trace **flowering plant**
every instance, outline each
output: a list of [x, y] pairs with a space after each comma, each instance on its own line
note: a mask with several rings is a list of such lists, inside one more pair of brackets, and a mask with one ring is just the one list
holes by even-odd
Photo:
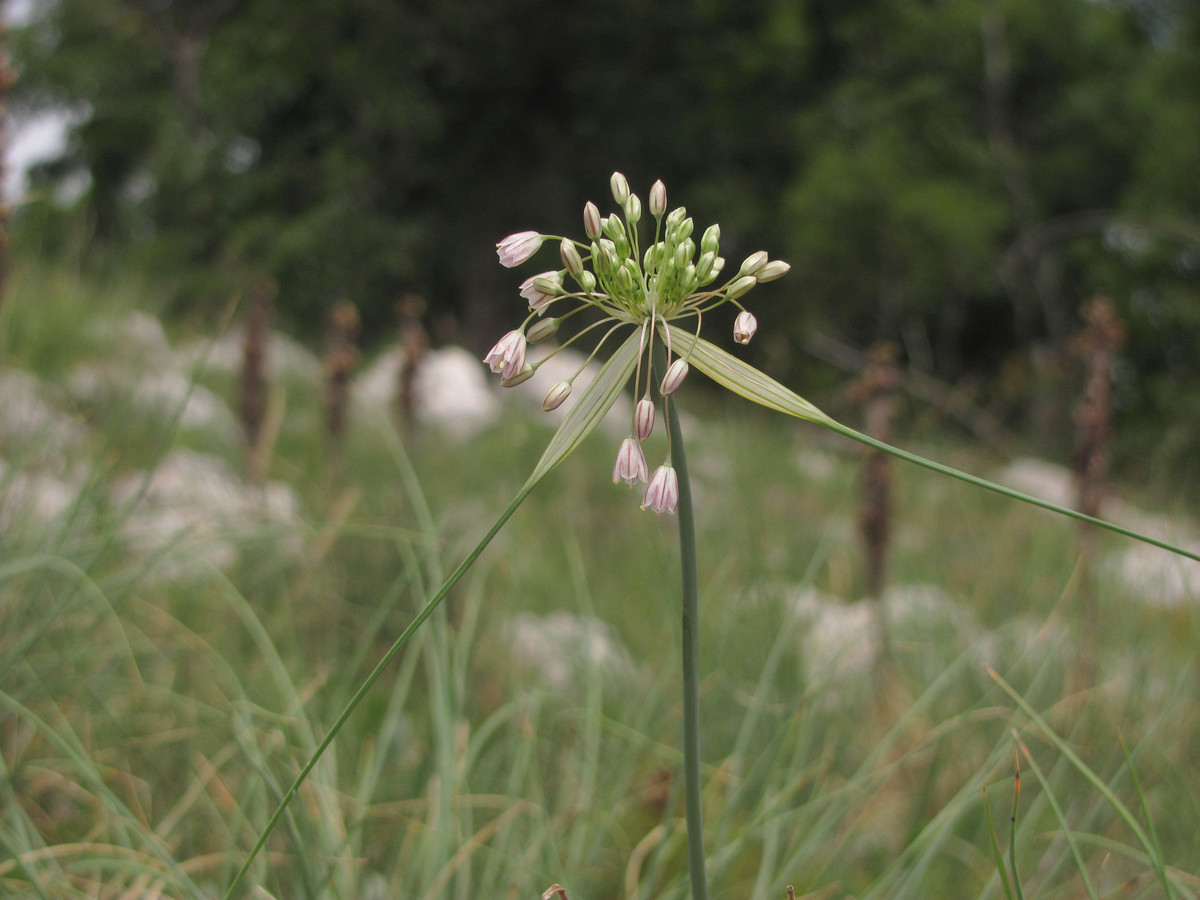
[[[543, 362], [528, 359], [528, 347], [554, 336], [563, 321], [590, 311], [600, 315], [561, 346], [566, 347], [597, 329], [604, 329], [588, 360], [624, 328], [629, 331], [572, 406], [522, 488], [480, 541], [388, 649], [336, 719], [285, 794], [224, 895], [230, 900], [292, 799], [346, 721], [393, 660], [471, 566], [537, 484], [585, 439], [616, 401], [632, 378], [637, 399], [628, 434], [618, 449], [612, 481], [646, 485], [641, 507], [657, 512], [678, 513], [682, 571], [684, 774], [690, 876], [694, 900], [707, 898], [700, 806], [698, 654], [698, 591], [694, 521], [682, 434], [674, 397], [693, 366], [721, 386], [767, 408], [811, 422], [925, 468], [1200, 561], [1199, 554], [1094, 517], [1027, 495], [901, 450], [842, 425], [775, 380], [700, 337], [705, 315], [728, 303], [738, 309], [732, 328], [736, 343], [747, 344], [757, 331], [757, 321], [740, 300], [757, 285], [782, 277], [790, 266], [759, 251], [746, 258], [735, 275], [713, 288], [725, 266], [719, 254], [720, 227], [712, 224], [703, 234], [698, 247], [692, 239], [693, 225], [683, 206], [666, 213], [666, 189], [658, 180], [647, 195], [654, 233], [643, 251], [639, 229], [643, 206], [619, 172], [610, 179], [613, 198], [624, 214], [602, 217], [594, 203], [584, 205], [585, 243], [528, 230], [513, 234], [496, 244], [500, 264], [510, 268], [526, 262], [548, 241], [557, 241], [562, 267], [526, 278], [518, 289], [531, 310], [521, 326], [503, 335], [483, 360], [508, 388], [526, 382]], [[650, 475], [641, 444], [653, 432], [660, 404], [668, 424], [668, 450], [665, 462]], [[545, 396], [543, 409], [554, 410], [569, 397], [577, 374], [554, 385]]]
[[[612, 197], [623, 213], [604, 217], [590, 200], [584, 207], [583, 223], [588, 242], [524, 231], [508, 236], [496, 245], [500, 263], [508, 268], [527, 262], [546, 241], [557, 241], [562, 268], [529, 277], [520, 285], [520, 295], [528, 301], [530, 313], [522, 325], [504, 335], [483, 359], [507, 388], [529, 380], [540, 364], [527, 359], [527, 346], [553, 336], [564, 321], [593, 310], [600, 317], [561, 346], [566, 347], [594, 329], [606, 328], [588, 360], [625, 325], [631, 329], [625, 345], [637, 347], [632, 359], [634, 393], [639, 396], [629, 434], [620, 445], [613, 472], [613, 482], [647, 483], [641, 508], [674, 514], [678, 505], [678, 478], [673, 466], [670, 434], [666, 461], [650, 476], [641, 444], [653, 430], [656, 403], [650, 392], [656, 375], [655, 352], [661, 340], [663, 365], [656, 385], [664, 407], [684, 381], [700, 343], [699, 334], [704, 315], [728, 303], [739, 309], [733, 329], [736, 342], [747, 344], [757, 330], [757, 321], [739, 299], [759, 284], [779, 279], [789, 271], [789, 265], [760, 250], [746, 258], [733, 276], [714, 287], [726, 264], [719, 254], [720, 228], [715, 224], [705, 229], [698, 246], [693, 239], [694, 223], [683, 206], [667, 212], [666, 187], [657, 180], [649, 191], [647, 207], [653, 222], [653, 233], [643, 251], [639, 225], [644, 217], [641, 199], [630, 191], [626, 178], [619, 171], [610, 178]], [[577, 374], [552, 386], [542, 405], [547, 411], [556, 408], [568, 397]], [[682, 334], [676, 322], [690, 323], [690, 331]], [[702, 356], [716, 349], [710, 345], [701, 351]], [[618, 376], [631, 374], [619, 367]]]

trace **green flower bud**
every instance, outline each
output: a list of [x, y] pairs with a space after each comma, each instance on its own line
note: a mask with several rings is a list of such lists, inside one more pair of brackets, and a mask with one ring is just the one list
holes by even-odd
[[709, 282], [715, 274], [713, 271], [716, 258], [715, 252], [710, 250], [703, 252], [695, 266], [695, 273], [701, 285]]
[[743, 295], [756, 285], [756, 280], [753, 276], [747, 275], [743, 275], [732, 283], [726, 292], [726, 299], [733, 300]]
[[711, 252], [715, 255], [719, 248], [720, 228], [718, 224], [712, 224], [704, 233], [700, 245], [702, 253]]
[[591, 271], [584, 270], [576, 277], [576, 281], [583, 290], [590, 293], [596, 289], [596, 277]]
[[563, 273], [559, 272], [553, 272], [535, 277], [533, 281], [533, 287], [542, 293], [554, 296], [564, 293], [563, 282], [562, 284]]
[[602, 219], [602, 228], [603, 234], [615, 241], [619, 237], [624, 237], [624, 226], [622, 221], [616, 214]]
[[634, 284], [634, 280], [628, 269], [623, 266], [616, 271], [616, 282], [619, 290], [623, 293], [627, 294], [632, 292]]
[[685, 207], [680, 207], [673, 210], [667, 216], [665, 224], [668, 231], [676, 227], [685, 219], [687, 214]]
[[641, 202], [636, 194], [630, 194], [624, 207], [627, 220], [630, 226], [636, 225], [640, 220], [642, 212]]
[[684, 268], [693, 257], [695, 249], [694, 243], [689, 239], [679, 244], [676, 249], [673, 258], [678, 268]]
[[526, 339], [528, 343], [537, 343], [545, 340], [553, 336], [558, 330], [561, 320], [557, 318], [544, 318], [537, 321], [526, 330]]
[[567, 239], [563, 239], [560, 244], [560, 256], [567, 272], [573, 277], [577, 279], [584, 270], [583, 264], [580, 256], [573, 242]]
[[679, 242], [689, 238], [693, 231], [694, 225], [692, 218], [686, 218], [668, 231], [669, 239], [675, 242]]
[[514, 387], [530, 379], [536, 373], [536, 367], [526, 362], [522, 368], [512, 374], [501, 379], [501, 385], [504, 387]]

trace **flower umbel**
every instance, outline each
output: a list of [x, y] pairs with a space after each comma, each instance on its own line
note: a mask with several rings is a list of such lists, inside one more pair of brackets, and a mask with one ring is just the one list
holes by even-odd
[[[741, 299], [758, 284], [781, 277], [790, 267], [760, 250], [746, 259], [733, 277], [716, 286], [726, 261], [719, 255], [720, 227], [714, 224], [704, 231], [698, 247], [693, 239], [694, 223], [683, 206], [667, 211], [667, 191], [661, 181], [654, 182], [645, 207], [619, 171], [611, 176], [608, 187], [619, 210], [604, 217], [595, 203], [587, 202], [583, 211], [584, 241], [526, 230], [509, 236], [496, 245], [501, 264], [510, 267], [529, 260], [546, 241], [557, 242], [562, 268], [534, 275], [521, 283], [520, 292], [531, 310], [523, 326], [505, 335], [484, 359], [507, 387], [531, 378], [540, 363], [525, 360], [526, 345], [550, 338], [564, 321], [589, 310], [599, 314], [598, 321], [580, 328], [550, 356], [602, 327], [593, 355], [621, 328], [634, 328], [639, 349], [636, 364], [626, 356], [633, 371], [635, 396], [643, 396], [634, 414], [633, 435], [622, 442], [614, 471], [614, 482], [649, 482], [642, 508], [674, 514], [679, 494], [677, 473], [669, 464], [659, 467], [650, 480], [641, 444], [653, 431], [656, 401], [651, 398], [651, 385], [656, 385], [664, 411], [686, 378], [704, 317], [728, 302], [739, 309], [733, 332], [737, 343], [747, 343], [758, 328], [754, 316], [744, 309]], [[564, 401], [572, 378], [552, 389], [543, 404], [548, 411]], [[662, 342], [666, 362], [655, 362], [655, 345]]]

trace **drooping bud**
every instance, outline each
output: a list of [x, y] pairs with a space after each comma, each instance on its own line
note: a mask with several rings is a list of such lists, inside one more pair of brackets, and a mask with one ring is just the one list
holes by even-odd
[[564, 293], [562, 273], [557, 271], [550, 271], [533, 277], [532, 287], [542, 293], [553, 297]]
[[526, 279], [520, 286], [520, 296], [526, 299], [531, 309], [542, 315], [546, 306], [553, 298], [553, 294], [540, 290], [537, 286], [537, 280], [556, 275], [556, 272], [546, 272]]
[[736, 299], [746, 293], [758, 283], [753, 275], [743, 275], [735, 280], [726, 291], [726, 298], [730, 300]]
[[543, 236], [533, 231], [526, 231], [509, 235], [496, 245], [498, 257], [501, 264], [506, 267], [513, 267], [526, 261], [538, 250], [543, 240]]
[[764, 251], [757, 251], [749, 256], [744, 260], [738, 273], [739, 276], [746, 275], [753, 275], [767, 263], [768, 259], [768, 254]]
[[584, 215], [584, 230], [589, 239], [594, 241], [598, 239], [602, 232], [601, 217], [597, 207], [593, 202], [589, 201], [585, 204]]
[[560, 244], [560, 256], [567, 272], [577, 279], [580, 273], [584, 271], [582, 260], [573, 242], [568, 239], [563, 239]]
[[552, 387], [545, 397], [543, 401], [542, 407], [544, 411], [549, 412], [559, 407], [567, 398], [571, 392], [571, 382], [563, 380], [557, 383]]
[[520, 330], [513, 330], [503, 336], [484, 358], [484, 362], [488, 364], [493, 373], [502, 373], [506, 380], [511, 376], [519, 372], [525, 364], [526, 340], [525, 336]]
[[661, 465], [655, 472], [647, 488], [641, 505], [643, 509], [649, 509], [656, 513], [663, 513], [674, 514], [677, 508], [679, 497], [678, 477], [675, 469], [669, 465]]
[[649, 198], [649, 211], [655, 218], [659, 218], [665, 213], [667, 200], [665, 185], [661, 180], [656, 180], [650, 191]]
[[629, 486], [639, 482], [646, 482], [648, 478], [648, 467], [640, 443], [631, 437], [627, 437], [620, 446], [613, 473], [613, 484], [623, 481]]
[[511, 375], [506, 375], [502, 377], [501, 384], [504, 387], [514, 387], [530, 379], [536, 373], [536, 367], [526, 362], [522, 367]]
[[550, 318], [539, 320], [529, 327], [526, 333], [527, 343], [538, 343], [548, 339], [554, 335], [557, 331], [561, 322], [560, 318]]
[[790, 269], [790, 265], [782, 260], [772, 260], [754, 273], [756, 279], [759, 283], [763, 283], [775, 280], [786, 274]]
[[634, 424], [634, 433], [638, 440], [645, 440], [649, 437], [653, 430], [655, 419], [655, 405], [649, 398], [644, 398], [635, 405]]
[[756, 332], [757, 328], [757, 321], [754, 315], [744, 310], [736, 317], [733, 329], [733, 334], [735, 342], [745, 345], [749, 342]]
[[625, 203], [629, 196], [629, 185], [624, 175], [619, 172], [614, 172], [610, 179], [610, 186], [615, 201], [619, 206], [624, 207]]
[[660, 392], [667, 397], [678, 389], [688, 374], [689, 366], [683, 358], [677, 358], [668, 367], [660, 386]]

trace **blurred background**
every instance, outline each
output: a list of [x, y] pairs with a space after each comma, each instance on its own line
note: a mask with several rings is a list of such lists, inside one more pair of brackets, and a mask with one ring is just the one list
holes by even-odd
[[874, 341], [893, 341], [912, 371], [929, 374], [967, 403], [1059, 456], [1070, 443], [1069, 406], [1080, 390], [1070, 348], [1084, 305], [1100, 294], [1111, 297], [1126, 334], [1113, 385], [1121, 471], [1144, 482], [1200, 474], [1200, 6], [1186, 0], [838, 0], [541, 2], [537, 0], [22, 0], [8, 4], [8, 52], [18, 77], [11, 89], [10, 137], [21, 150], [12, 218], [14, 253], [68, 258], [89, 271], [137, 270], [161, 285], [164, 315], [209, 319], [257, 277], [275, 279], [278, 322], [311, 343], [339, 300], [358, 305], [367, 350], [395, 336], [400, 298], [421, 297], [432, 339], [484, 351], [521, 311], [516, 275], [496, 265], [494, 242], [518, 230], [577, 235], [585, 200], [609, 210], [608, 175], [620, 169], [643, 196], [657, 177], [702, 227], [717, 220], [731, 265], [758, 248], [791, 262], [793, 271], [753, 308], [762, 325], [749, 359], [808, 395], [842, 381]]

